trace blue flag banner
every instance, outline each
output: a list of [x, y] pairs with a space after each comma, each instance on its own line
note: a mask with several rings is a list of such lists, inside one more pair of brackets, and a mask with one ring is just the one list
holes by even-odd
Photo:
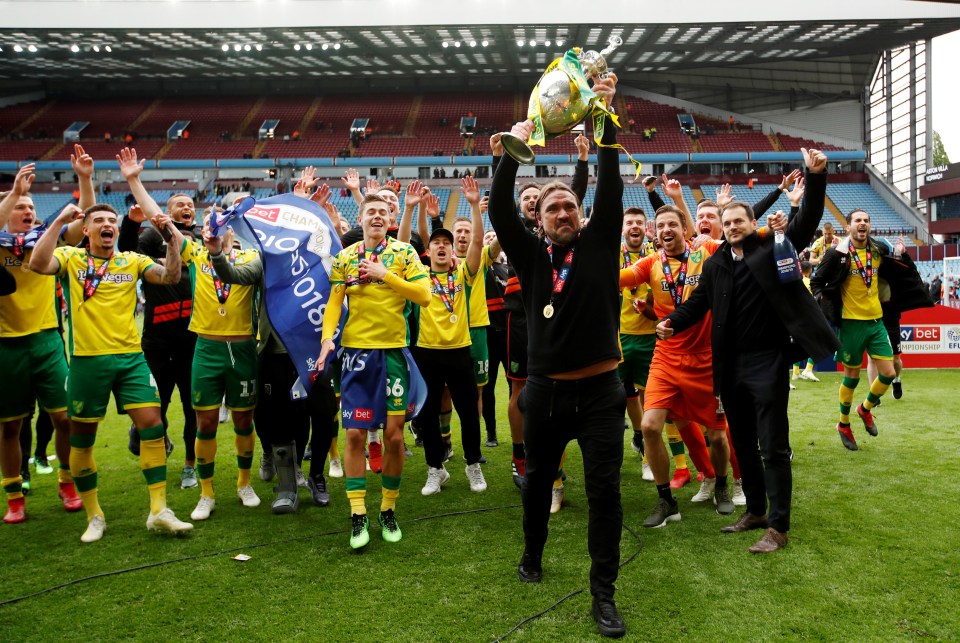
[[41, 225], [22, 235], [16, 235], [5, 232], [0, 232], [0, 247], [5, 247], [9, 248], [20, 247], [26, 249], [30, 249], [34, 247], [42, 234], [44, 233], [47, 227], [46, 225]]
[[[322, 208], [308, 199], [291, 194], [283, 194], [259, 200], [248, 197], [211, 220], [211, 229], [216, 234], [230, 223], [242, 237], [252, 236], [260, 250], [264, 269], [264, 285], [265, 309], [272, 328], [290, 356], [300, 377], [291, 392], [292, 399], [305, 399], [318, 373], [316, 363], [320, 350], [323, 316], [331, 291], [330, 276], [334, 257], [343, 247], [328, 216]], [[334, 339], [338, 344], [343, 322], [346, 317], [345, 311]]]

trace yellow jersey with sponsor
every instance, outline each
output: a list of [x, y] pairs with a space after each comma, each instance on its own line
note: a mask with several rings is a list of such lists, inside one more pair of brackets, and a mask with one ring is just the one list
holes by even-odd
[[[472, 288], [480, 273], [470, 274], [466, 261], [459, 261], [456, 268], [449, 272], [430, 272], [431, 288], [431, 301], [429, 306], [421, 307], [418, 346], [422, 348], [451, 349], [471, 346], [471, 340], [469, 332], [473, 301], [472, 291], [483, 291], [483, 288]], [[453, 285], [453, 293], [450, 301], [452, 312], [445, 306], [441, 293], [448, 293], [451, 280]]]
[[[408, 300], [382, 281], [370, 282], [361, 282], [359, 276], [360, 251], [364, 241], [360, 241], [344, 249], [336, 255], [331, 272], [331, 286], [344, 287], [347, 298], [348, 310], [341, 341], [342, 346], [350, 348], [383, 349], [408, 347], [409, 343], [409, 332], [404, 313]], [[387, 244], [376, 259], [390, 272], [407, 281], [429, 278], [427, 272], [413, 247], [409, 244], [387, 237]], [[364, 248], [367, 259], [372, 259], [374, 249]]]
[[[623, 288], [621, 299], [620, 326], [620, 333], [630, 335], [648, 335], [656, 332], [657, 321], [648, 318], [642, 314], [637, 313], [633, 306], [633, 300], [645, 301], [651, 289], [648, 283], [641, 283], [634, 287]], [[621, 264], [621, 269], [628, 268], [645, 257], [655, 252], [654, 248], [645, 243], [639, 252], [631, 252], [625, 246], [621, 248], [622, 259]]]
[[[648, 284], [652, 290], [656, 315], [660, 320], [674, 311], [675, 307], [674, 299], [664, 272], [660, 251], [642, 259], [631, 267], [637, 284]], [[712, 316], [708, 312], [706, 316], [689, 329], [657, 343], [658, 349], [669, 350], [673, 352], [687, 354], [711, 352], [711, 334]], [[696, 250], [690, 252], [687, 262], [685, 281], [681, 301], [686, 301], [698, 285], [704, 264], [722, 244], [718, 241], [707, 240]], [[680, 259], [668, 257], [669, 269], [676, 285], [682, 263]]]
[[[472, 282], [469, 291], [469, 328], [484, 327], [490, 324], [486, 300], [486, 293], [485, 288], [473, 288]], [[487, 271], [496, 258], [490, 255], [491, 247], [489, 245], [482, 248], [480, 266], [474, 280], [475, 282], [484, 283]], [[462, 263], [465, 258], [460, 258]]]
[[835, 248], [839, 245], [839, 238], [834, 235], [829, 243], [825, 242], [825, 237], [821, 236], [810, 246], [810, 259], [822, 259], [823, 256], [828, 249]]
[[61, 247], [54, 250], [54, 257], [59, 263], [58, 277], [60, 277], [70, 313], [70, 351], [72, 356], [92, 356], [141, 352], [140, 338], [134, 320], [137, 298], [137, 282], [147, 270], [157, 265], [150, 257], [133, 252], [114, 253], [110, 258], [93, 257], [94, 271], [99, 271], [106, 262], [107, 267], [93, 295], [84, 301], [84, 291], [88, 268], [88, 254], [84, 248]]
[[33, 249], [27, 249], [22, 257], [17, 257], [10, 248], [0, 248], [0, 262], [13, 276], [17, 285], [16, 291], [8, 296], [0, 298], [0, 338], [10, 338], [26, 336], [48, 329], [57, 328], [58, 324], [56, 305], [56, 278], [52, 275], [44, 275], [26, 269]]
[[[181, 254], [184, 267], [190, 270], [194, 290], [193, 307], [189, 330], [198, 334], [221, 336], [248, 336], [254, 334], [256, 307], [254, 303], [256, 285], [221, 284], [221, 292], [226, 295], [226, 302], [220, 302], [214, 280], [214, 275], [208, 251], [204, 245], [191, 239], [185, 239]], [[232, 250], [229, 256], [236, 266], [249, 263], [259, 257], [259, 252], [252, 249]]]
[[[879, 296], [879, 280], [877, 274], [881, 261], [880, 255], [874, 247], [872, 251], [872, 275], [871, 284], [868, 288], [853, 256], [850, 257], [849, 274], [841, 285], [842, 319], [865, 320], [872, 320], [881, 319], [883, 314]], [[866, 271], [867, 263], [867, 248], [856, 249], [860, 262]]]

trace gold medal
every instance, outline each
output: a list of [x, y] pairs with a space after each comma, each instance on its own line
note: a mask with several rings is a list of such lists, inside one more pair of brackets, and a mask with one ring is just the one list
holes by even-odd
[[28, 262], [22, 262], [20, 265], [20, 270], [24, 272], [29, 272]]
[[217, 310], [218, 314], [223, 317], [226, 316], [226, 311], [224, 307], [220, 306]]
[[547, 304], [543, 310], [543, 314], [545, 318], [550, 319], [554, 314], [554, 308], [552, 304]]
[[456, 323], [458, 320], [458, 316], [455, 314], [451, 314], [449, 317], [450, 322], [452, 323]]

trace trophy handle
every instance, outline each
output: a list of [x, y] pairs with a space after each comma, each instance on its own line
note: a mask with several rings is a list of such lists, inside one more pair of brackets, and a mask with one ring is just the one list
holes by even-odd
[[514, 135], [508, 132], [501, 133], [501, 142], [505, 152], [519, 163], [526, 165], [530, 165], [534, 164], [535, 158], [535, 154], [529, 145], [525, 141]]

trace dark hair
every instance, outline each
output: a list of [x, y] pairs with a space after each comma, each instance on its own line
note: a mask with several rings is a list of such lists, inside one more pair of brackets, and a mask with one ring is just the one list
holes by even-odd
[[519, 198], [526, 190], [531, 189], [535, 189], [539, 191], [541, 189], [541, 185], [538, 183], [532, 182], [522, 183], [519, 187], [517, 194]]
[[545, 197], [551, 192], [561, 190], [566, 191], [572, 195], [577, 204], [579, 209], [580, 204], [579, 199], [572, 189], [566, 182], [555, 180], [540, 186], [540, 193], [536, 205], [535, 210], [538, 214], [540, 211], [541, 205]]
[[755, 214], [752, 206], [744, 202], [734, 201], [724, 205], [720, 212], [721, 218], [726, 211], [733, 208], [740, 208], [744, 209], [747, 215], [750, 220], [755, 220]]
[[464, 222], [472, 225], [473, 222], [471, 217], [459, 216], [453, 221], [454, 225], [457, 223]]
[[661, 214], [668, 213], [672, 213], [677, 215], [680, 221], [682, 228], [686, 229], [687, 225], [687, 222], [685, 214], [681, 209], [673, 205], [664, 205], [657, 209], [654, 219], [655, 221]]
[[624, 212], [624, 216], [631, 215], [642, 215], [646, 220], [646, 215], [644, 211], [640, 208], [635, 206], [632, 206], [627, 208]]
[[801, 261], [800, 265], [801, 269], [801, 272], [805, 274], [811, 271], [812, 271], [813, 265], [808, 261]]
[[84, 222], [86, 222], [90, 215], [96, 212], [106, 211], [115, 215], [119, 217], [119, 215], [115, 209], [110, 205], [106, 203], [97, 203], [87, 208], [83, 213], [84, 215]]
[[870, 217], [869, 213], [862, 209], [858, 208], [851, 211], [846, 215], [845, 219], [847, 224], [849, 225], [851, 224], [853, 215], [859, 212], [866, 214], [869, 222]]

